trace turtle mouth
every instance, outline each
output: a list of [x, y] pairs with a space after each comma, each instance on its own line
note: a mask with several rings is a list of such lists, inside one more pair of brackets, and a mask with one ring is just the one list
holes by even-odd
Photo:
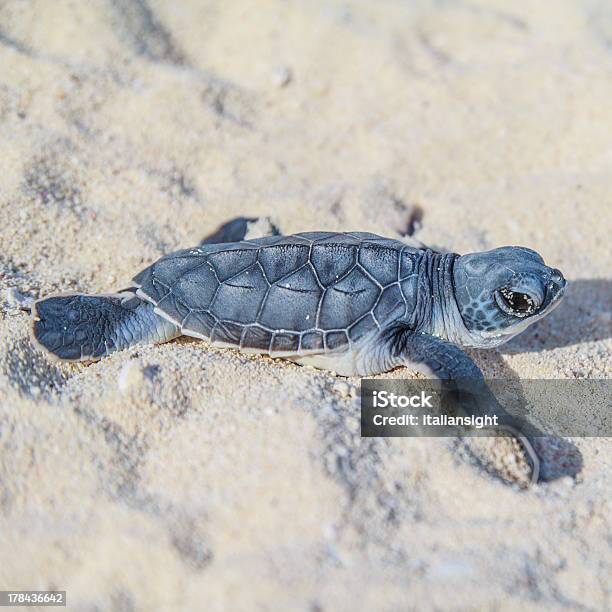
[[537, 310], [538, 304], [537, 300], [529, 293], [514, 291], [506, 287], [502, 287], [495, 292], [495, 299], [497, 304], [503, 312], [519, 318], [523, 318], [532, 315]]

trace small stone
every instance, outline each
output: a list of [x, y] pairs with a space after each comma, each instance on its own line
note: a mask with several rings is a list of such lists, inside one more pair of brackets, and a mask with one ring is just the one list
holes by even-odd
[[139, 388], [144, 384], [145, 378], [145, 373], [141, 363], [135, 360], [130, 360], [123, 365], [118, 377], [118, 387], [121, 393], [126, 393]]
[[272, 77], [273, 84], [277, 87], [280, 88], [287, 86], [292, 80], [292, 73], [289, 67], [283, 66], [278, 66], [274, 71]]
[[343, 381], [340, 381], [335, 383], [334, 388], [335, 392], [343, 398], [345, 398], [349, 396], [350, 392], [350, 388], [349, 384]]

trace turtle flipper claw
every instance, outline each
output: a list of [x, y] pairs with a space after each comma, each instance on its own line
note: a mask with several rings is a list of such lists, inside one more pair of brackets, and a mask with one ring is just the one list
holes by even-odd
[[530, 439], [519, 430], [511, 426], [502, 425], [495, 428], [499, 431], [507, 434], [515, 438], [520, 444], [523, 450], [526, 459], [531, 469], [531, 473], [529, 479], [528, 487], [538, 484], [540, 480], [540, 459], [534, 446]]

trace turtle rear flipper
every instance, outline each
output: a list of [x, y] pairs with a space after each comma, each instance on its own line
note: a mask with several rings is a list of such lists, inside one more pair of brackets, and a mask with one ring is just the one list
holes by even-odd
[[95, 361], [110, 353], [136, 344], [165, 342], [181, 335], [177, 326], [165, 319], [155, 314], [153, 305], [142, 302], [131, 290], [122, 293], [106, 295], [67, 294], [51, 296], [36, 302], [32, 310], [32, 334], [36, 344], [59, 359], [73, 361]]
[[269, 236], [279, 236], [280, 232], [277, 226], [267, 217], [256, 218], [238, 217], [227, 222], [218, 227], [216, 231], [202, 240], [201, 245], [239, 242], [245, 240]]

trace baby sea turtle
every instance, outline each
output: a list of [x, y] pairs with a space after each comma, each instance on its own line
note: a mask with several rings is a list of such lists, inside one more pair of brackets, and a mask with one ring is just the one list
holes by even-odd
[[238, 219], [224, 225], [200, 246], [166, 255], [134, 277], [134, 287], [109, 295], [74, 294], [50, 296], [33, 304], [33, 338], [39, 346], [62, 360], [91, 361], [138, 343], [161, 343], [183, 335], [204, 339], [214, 344], [283, 358], [348, 375], [372, 375], [403, 365], [441, 379], [482, 379], [481, 371], [459, 346], [488, 348], [502, 344], [551, 311], [560, 302], [566, 283], [560, 271], [545, 265], [539, 253], [524, 247], [504, 247], [485, 252], [462, 255], [408, 246], [403, 242], [368, 233], [307, 232], [288, 236], [273, 235], [247, 241], [248, 220]]

